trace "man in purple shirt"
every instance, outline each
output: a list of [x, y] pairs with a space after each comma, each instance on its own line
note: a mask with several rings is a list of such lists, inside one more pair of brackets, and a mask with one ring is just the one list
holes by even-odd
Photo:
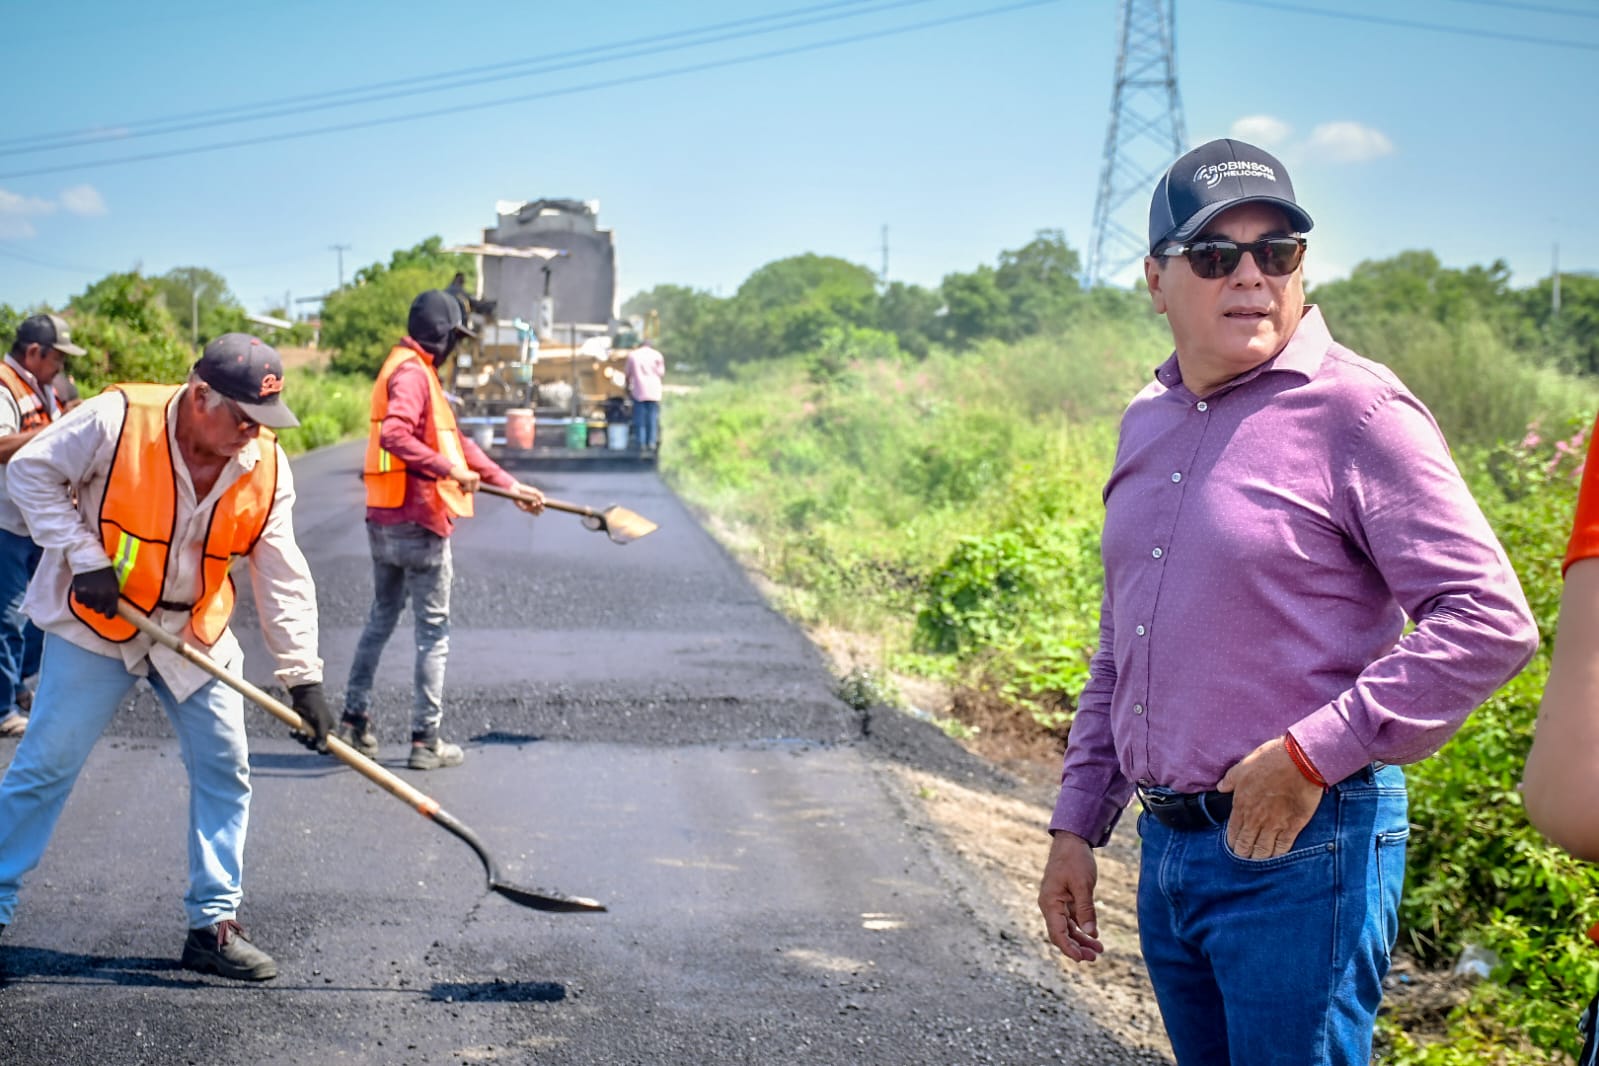
[[1280, 161], [1251, 144], [1218, 139], [1179, 158], [1156, 186], [1145, 275], [1156, 312], [1167, 315], [1176, 350], [1128, 407], [1104, 500], [1102, 637], [1071, 729], [1039, 900], [1050, 938], [1073, 961], [1092, 961], [1103, 951], [1094, 917], [1095, 857], [1131, 797], [1140, 796], [1142, 850], [1138, 910], [1142, 948], [1172, 1046], [1182, 1066], [1366, 1064], [1396, 925], [1408, 827], [1403, 765], [1436, 753], [1473, 709], [1528, 662], [1538, 644], [1535, 625], [1514, 572], [1454, 465], [1431, 414], [1388, 369], [1336, 344], [1316, 307], [1306, 307], [1301, 266], [1310, 225]]

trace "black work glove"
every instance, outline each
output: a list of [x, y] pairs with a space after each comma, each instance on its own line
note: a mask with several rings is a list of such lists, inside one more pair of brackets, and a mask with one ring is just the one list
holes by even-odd
[[116, 617], [118, 603], [120, 599], [120, 587], [114, 568], [108, 566], [98, 570], [75, 574], [72, 579], [72, 592], [83, 606], [108, 618]]
[[312, 732], [308, 733], [301, 729], [294, 729], [293, 736], [309, 749], [324, 753], [328, 750], [327, 742], [328, 734], [336, 723], [332, 712], [329, 708], [321, 683], [310, 683], [290, 688], [290, 692], [293, 708], [311, 728]]

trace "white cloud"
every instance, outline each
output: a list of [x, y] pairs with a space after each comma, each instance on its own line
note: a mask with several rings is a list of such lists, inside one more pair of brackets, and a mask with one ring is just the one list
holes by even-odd
[[63, 189], [60, 195], [61, 206], [72, 214], [82, 216], [95, 216], [107, 214], [107, 209], [104, 199], [97, 189], [87, 183]]
[[36, 229], [27, 218], [16, 215], [11, 215], [0, 213], [0, 239], [29, 239], [37, 235]]
[[23, 196], [0, 188], [0, 218], [23, 218], [30, 216], [52, 213], [57, 207], [53, 202], [33, 197]]
[[1292, 133], [1292, 127], [1287, 123], [1270, 115], [1253, 115], [1240, 118], [1233, 123], [1229, 132], [1230, 137], [1268, 148], [1283, 143]]
[[1313, 132], [1307, 146], [1309, 154], [1327, 161], [1357, 163], [1392, 154], [1395, 149], [1388, 137], [1377, 129], [1352, 121], [1339, 121], [1318, 125]]

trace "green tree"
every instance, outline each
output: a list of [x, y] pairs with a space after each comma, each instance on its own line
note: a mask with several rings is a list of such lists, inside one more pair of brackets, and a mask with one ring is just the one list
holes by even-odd
[[889, 284], [880, 296], [878, 311], [878, 327], [897, 336], [901, 349], [924, 359], [930, 352], [932, 343], [942, 336], [944, 325], [941, 313], [943, 305], [938, 293], [920, 286], [896, 281]]
[[710, 293], [681, 285], [663, 284], [637, 293], [622, 305], [623, 316], [648, 318], [658, 316], [660, 334], [652, 338], [662, 350], [671, 354], [675, 364], [681, 366], [684, 361], [696, 365], [704, 365], [703, 350], [724, 315], [724, 300]]
[[982, 338], [1004, 336], [1007, 330], [1008, 301], [998, 285], [994, 268], [982, 264], [975, 272], [950, 274], [943, 279], [941, 290], [947, 310], [947, 327], [951, 338], [957, 346], [966, 347]]
[[424, 290], [445, 288], [457, 271], [466, 275], [469, 286], [476, 275], [472, 257], [442, 251], [442, 240], [435, 235], [410, 248], [396, 251], [388, 264], [375, 263], [357, 270], [353, 284], [330, 294], [322, 310], [322, 343], [334, 352], [329, 363], [333, 371], [374, 375], [395, 342], [404, 335], [410, 303]]
[[733, 299], [745, 308], [762, 313], [803, 306], [820, 307], [852, 325], [870, 325], [876, 303], [876, 276], [866, 267], [835, 257], [820, 256], [808, 253], [771, 262], [754, 271], [740, 287]]
[[1314, 287], [1309, 299], [1321, 306], [1333, 325], [1359, 316], [1417, 314], [1444, 323], [1484, 321], [1508, 336], [1515, 333], [1524, 310], [1509, 286], [1510, 270], [1502, 259], [1486, 267], [1474, 265], [1464, 270], [1443, 267], [1434, 252], [1411, 250], [1385, 260], [1363, 261], [1352, 270], [1349, 277]]
[[1082, 301], [1082, 290], [1078, 280], [1082, 270], [1079, 254], [1066, 243], [1063, 230], [1039, 230], [1034, 239], [1020, 249], [1002, 251], [994, 277], [995, 285], [1006, 298], [1009, 316], [1001, 335], [1011, 339], [1032, 335], [1063, 324], [1071, 310]]
[[175, 383], [184, 380], [195, 356], [185, 337], [180, 336], [156, 282], [136, 272], [108, 274], [71, 300], [65, 313], [72, 325], [74, 342], [86, 349], [87, 355], [73, 358], [67, 368], [84, 396], [94, 395], [106, 384], [129, 381]]
[[1527, 329], [1526, 342], [1541, 347], [1549, 363], [1561, 369], [1589, 375], [1599, 374], [1599, 274], [1561, 274], [1560, 311], [1554, 311], [1552, 279], [1546, 278], [1518, 293]]
[[[242, 321], [243, 308], [219, 273], [202, 267], [187, 266], [175, 268], [151, 280], [163, 300], [181, 336], [189, 338], [197, 337], [200, 345], [223, 333], [239, 329]], [[197, 330], [194, 314], [197, 305], [199, 314]]]

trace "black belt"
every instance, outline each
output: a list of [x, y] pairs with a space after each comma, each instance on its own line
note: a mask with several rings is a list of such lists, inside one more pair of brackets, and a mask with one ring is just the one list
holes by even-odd
[[191, 603], [180, 603], [162, 599], [157, 602], [156, 606], [161, 609], [179, 612], [191, 612], [195, 605]]
[[1233, 799], [1232, 794], [1215, 791], [1196, 793], [1183, 793], [1156, 786], [1149, 787], [1139, 786], [1138, 794], [1145, 811], [1162, 824], [1179, 831], [1191, 831], [1224, 825], [1231, 811]]
[[[1145, 811], [1162, 824], [1177, 830], [1189, 831], [1225, 825], [1232, 808], [1233, 794], [1215, 791], [1183, 793], [1159, 786], [1140, 786], [1136, 790]], [[1358, 779], [1370, 783], [1386, 764], [1377, 760], [1356, 772], [1339, 785]]]

